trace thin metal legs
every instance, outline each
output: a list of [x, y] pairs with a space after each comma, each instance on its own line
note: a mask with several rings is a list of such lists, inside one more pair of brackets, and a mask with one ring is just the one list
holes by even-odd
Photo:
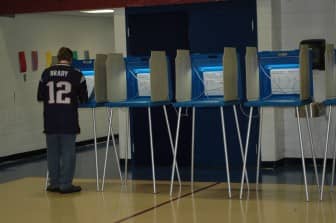
[[[104, 167], [103, 178], [102, 186], [102, 190], [103, 192], [105, 181], [106, 169], [107, 161], [109, 146], [109, 138], [112, 133], [113, 148], [114, 146], [115, 150], [115, 154], [117, 161], [118, 169], [121, 181], [122, 181], [122, 177], [119, 162], [119, 158], [117, 152], [112, 130], [112, 109], [110, 109], [109, 116], [108, 130], [108, 134], [106, 146], [106, 150]], [[153, 189], [153, 193], [157, 193], [156, 186], [155, 168], [154, 157], [153, 135], [152, 126], [151, 112], [151, 108], [149, 107], [147, 108], [148, 114], [149, 129], [150, 143], [151, 163], [152, 169]], [[166, 106], [163, 106], [164, 111], [167, 125], [170, 142], [173, 154], [174, 154], [173, 141], [171, 134], [171, 132], [167, 114], [166, 110]], [[126, 184], [127, 180], [127, 176], [128, 172], [127, 167], [128, 167], [127, 163], [128, 159], [128, 147], [125, 152], [125, 179], [124, 181]], [[129, 121], [127, 121], [127, 134], [129, 138]], [[180, 183], [180, 175], [178, 171], [178, 167], [176, 165], [176, 169], [179, 181]]]
[[[98, 161], [97, 144], [96, 126], [96, 119], [95, 112], [95, 108], [92, 108], [92, 118], [93, 126], [94, 144], [95, 159], [96, 177], [96, 190], [99, 191], [99, 176]], [[47, 169], [45, 185], [45, 189], [47, 189], [49, 178], [49, 172]]]
[[195, 142], [194, 144], [195, 138], [195, 107], [192, 107], [192, 134], [191, 151], [191, 187], [193, 191], [194, 185], [194, 162], [195, 146]]
[[318, 172], [317, 167], [316, 160], [316, 156], [314, 148], [313, 138], [311, 128], [310, 121], [308, 115], [308, 107], [309, 106], [305, 105], [305, 110], [307, 126], [309, 134], [310, 140], [311, 150], [313, 161], [314, 168], [316, 181], [318, 189], [318, 191], [320, 191], [319, 180]]
[[106, 172], [107, 159], [108, 155], [109, 147], [109, 140], [112, 132], [112, 140], [115, 153], [116, 159], [116, 161], [120, 178], [121, 182], [123, 181], [122, 178], [120, 166], [119, 161], [120, 163], [115, 143], [114, 135], [112, 129], [112, 116], [113, 114], [112, 109], [111, 107], [109, 112], [108, 127], [108, 132], [106, 146], [106, 150], [105, 157], [103, 174], [102, 185], [101, 191], [105, 190], [104, 189], [105, 180]]
[[231, 198], [231, 190], [230, 175], [228, 159], [227, 147], [227, 143], [225, 127], [224, 116], [223, 107], [220, 107], [221, 118], [222, 130], [223, 138], [224, 148], [225, 158], [226, 168], [227, 178], [228, 188], [229, 198]]
[[323, 192], [325, 180], [326, 168], [327, 157], [328, 147], [329, 140], [330, 126], [332, 121], [331, 118], [332, 107], [329, 104], [328, 115], [327, 133], [326, 135], [325, 150], [323, 166], [322, 180], [321, 185], [320, 199], [322, 202], [323, 198]]
[[[309, 197], [307, 181], [305, 161], [304, 153], [303, 149], [302, 134], [301, 130], [299, 113], [299, 109], [300, 108], [296, 107], [296, 111], [298, 130], [299, 135], [300, 147], [302, 162], [303, 173], [305, 188], [306, 196], [306, 200], [309, 201]], [[249, 141], [251, 129], [251, 121], [252, 117], [253, 107], [250, 107], [247, 135], [245, 147], [245, 152], [243, 168], [243, 172], [241, 180], [240, 197], [241, 200], [242, 198], [243, 192], [243, 188], [245, 172], [248, 151]], [[307, 121], [307, 125], [309, 133], [311, 148], [313, 159], [316, 179], [316, 181], [319, 188], [318, 175], [316, 161], [316, 156], [314, 150], [314, 146], [308, 114], [307, 106], [305, 106], [306, 115]], [[262, 120], [263, 112], [261, 107], [260, 109], [260, 114], [259, 133], [259, 137], [257, 157], [257, 176], [256, 180], [257, 186], [259, 182], [260, 162], [261, 141], [262, 131]], [[328, 141], [330, 121], [330, 111], [329, 113], [329, 117], [327, 135], [327, 141]], [[322, 199], [322, 195], [324, 179], [324, 175], [322, 181], [321, 195], [321, 199]], [[323, 176], [324, 174], [325, 176], [325, 168], [324, 166], [324, 171]], [[327, 142], [326, 144], [326, 152], [327, 150]], [[325, 156], [326, 158], [326, 154], [325, 152]]]
[[[173, 188], [174, 177], [174, 173], [175, 165], [177, 168], [177, 152], [179, 136], [180, 125], [181, 117], [181, 112], [182, 108], [180, 107], [178, 110], [177, 130], [176, 131], [175, 141], [173, 157], [173, 166], [171, 178], [170, 191], [170, 196], [172, 196]], [[193, 191], [194, 181], [194, 144], [195, 124], [195, 107], [193, 107], [192, 110], [192, 133], [191, 152], [191, 188]], [[178, 174], [178, 169], [177, 172]]]
[[[223, 138], [224, 150], [225, 156], [226, 170], [228, 185], [228, 190], [229, 196], [231, 199], [231, 187], [230, 176], [228, 156], [227, 147], [227, 142], [225, 126], [223, 107], [220, 107], [221, 121]], [[182, 108], [180, 107], [178, 110], [177, 126], [175, 143], [174, 148], [174, 152], [172, 172], [171, 177], [170, 192], [170, 196], [172, 196], [175, 169], [177, 164], [176, 161], [177, 152], [179, 137], [180, 126], [181, 116], [181, 112]], [[195, 135], [195, 114], [196, 108], [192, 106], [192, 132], [191, 153], [191, 187], [193, 191], [194, 177], [194, 163]], [[241, 137], [240, 133], [239, 124], [237, 119], [236, 108], [234, 107], [236, 122], [238, 135], [239, 137], [239, 144], [240, 142], [242, 157], [243, 153]]]
[[171, 176], [170, 191], [170, 196], [172, 196], [173, 188], [174, 176], [176, 164], [177, 150], [178, 146], [179, 134], [180, 125], [181, 113], [181, 108], [182, 110], [181, 106], [178, 110], [177, 128], [176, 132], [176, 136], [174, 148], [173, 159], [173, 163]]
[[[330, 185], [332, 190], [334, 188], [332, 188], [334, 185], [335, 171], [336, 157], [336, 150], [334, 147], [333, 161], [332, 166], [331, 184]], [[332, 145], [335, 146], [335, 145], [336, 144]]]
[[49, 171], [47, 170], [45, 184], [45, 190], [47, 190], [49, 178]]
[[[233, 105], [233, 109], [234, 113], [235, 121], [237, 132], [240, 148], [242, 161], [243, 163], [244, 157], [244, 149], [241, 137], [241, 135], [239, 123], [237, 112], [236, 105]], [[248, 189], [249, 187], [249, 185], [248, 174], [245, 168], [244, 172], [245, 170], [245, 177], [247, 184]]]
[[259, 133], [257, 153], [257, 166], [256, 183], [257, 187], [259, 183], [260, 169], [261, 152], [261, 148], [262, 132], [262, 127], [263, 113], [263, 109], [264, 108], [260, 107], [259, 118]]
[[248, 152], [249, 140], [251, 129], [251, 123], [252, 119], [253, 107], [250, 107], [249, 118], [248, 124], [247, 135], [245, 147], [245, 152], [243, 164], [243, 172], [241, 180], [240, 195], [240, 199], [242, 199], [243, 193], [243, 189], [245, 174], [246, 167], [247, 157]]
[[296, 111], [297, 121], [299, 136], [300, 144], [301, 156], [302, 160], [302, 164], [304, 180], [306, 196], [306, 200], [309, 201], [309, 197], [307, 183], [306, 171], [305, 160], [303, 148], [302, 137], [300, 122], [299, 112], [299, 108], [297, 107], [296, 106]]
[[150, 107], [148, 107], [148, 114], [149, 124], [150, 140], [150, 149], [151, 155], [152, 171], [153, 188], [153, 192], [154, 194], [158, 191], [156, 191], [156, 186], [155, 171], [154, 156], [153, 143], [152, 128], [151, 111]]
[[[169, 122], [167, 112], [165, 104], [163, 107], [166, 123], [169, 136], [169, 137], [172, 153], [174, 156], [174, 145], [171, 133], [171, 130]], [[176, 164], [176, 172], [179, 184], [181, 185], [180, 172], [179, 174], [178, 164]]]
[[94, 142], [95, 161], [96, 169], [96, 189], [98, 192], [100, 188], [99, 187], [99, 178], [98, 161], [97, 146], [97, 142], [96, 127], [96, 123], [95, 108], [92, 108], [92, 114], [93, 126]]
[[120, 159], [117, 149], [115, 140], [114, 135], [114, 133], [112, 127], [112, 116], [113, 118], [112, 113], [113, 113], [112, 111], [112, 107], [111, 110], [111, 118], [110, 123], [109, 121], [111, 127], [110, 130], [112, 139], [113, 149], [114, 147], [115, 160], [116, 162], [119, 175], [120, 181], [123, 182], [123, 180], [121, 170], [120, 163]]
[[129, 153], [128, 155], [129, 149], [130, 132], [130, 122], [129, 109], [127, 110], [126, 127], [127, 136], [126, 138], [127, 144], [125, 152], [124, 161], [125, 163], [124, 172], [125, 170], [124, 175], [124, 181], [125, 185], [127, 184], [128, 176], [128, 161]]
[[106, 151], [105, 155], [104, 168], [103, 173], [102, 186], [101, 191], [105, 190], [104, 189], [105, 179], [106, 170], [107, 160], [109, 148], [109, 140], [111, 132], [112, 113], [112, 109], [110, 109], [109, 113], [108, 130], [106, 146]]

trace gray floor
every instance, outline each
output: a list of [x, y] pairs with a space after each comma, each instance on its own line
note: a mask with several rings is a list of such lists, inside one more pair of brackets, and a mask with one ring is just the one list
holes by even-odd
[[[43, 155], [38, 157], [34, 157], [31, 161], [24, 162], [20, 164], [14, 165], [10, 165], [0, 168], [0, 183], [6, 182], [18, 179], [25, 177], [37, 177], [46, 176], [47, 165], [46, 161], [46, 157], [47, 156]], [[96, 178], [96, 169], [95, 164], [94, 149], [93, 145], [81, 146], [83, 147], [78, 148], [77, 157], [75, 178]], [[106, 174], [106, 178], [109, 179], [119, 178], [119, 173], [118, 175], [114, 154], [111, 147], [110, 149], [109, 156]], [[104, 161], [105, 155], [105, 143], [99, 143], [98, 146], [99, 174], [102, 174], [103, 170]]]
[[[46, 174], [46, 159], [45, 154], [41, 156], [32, 158], [32, 159], [22, 163], [13, 165], [7, 165], [0, 167], [0, 183], [2, 183], [26, 177], [44, 177]], [[278, 183], [303, 184], [303, 177], [301, 163], [272, 169], [263, 169], [261, 181], [265, 183]], [[93, 145], [89, 145], [78, 148], [76, 169], [75, 178], [90, 178], [95, 179], [96, 175], [94, 152]], [[195, 173], [195, 179], [201, 181], [227, 181], [224, 179], [216, 178], [216, 176], [223, 174], [225, 170], [220, 169], [214, 170], [196, 168]], [[107, 168], [106, 179], [119, 179], [119, 176], [112, 147], [110, 147], [109, 158]], [[105, 143], [98, 144], [99, 177], [102, 177], [105, 154]], [[136, 171], [137, 173], [135, 177], [138, 179], [151, 179], [151, 169], [137, 167]], [[156, 167], [156, 174], [159, 179], [169, 179], [170, 175], [170, 167]], [[307, 165], [307, 174], [308, 184], [315, 184], [315, 178], [312, 165]], [[190, 167], [181, 167], [180, 169], [182, 179], [186, 180], [190, 179]], [[231, 170], [231, 180], [234, 182], [240, 182], [241, 172], [237, 171]], [[331, 175], [329, 170], [326, 179], [326, 184], [330, 184]], [[131, 179], [132, 177], [131, 165], [130, 165], [128, 178]], [[322, 171], [322, 167], [319, 164], [319, 175]], [[250, 177], [256, 174], [250, 172]]]

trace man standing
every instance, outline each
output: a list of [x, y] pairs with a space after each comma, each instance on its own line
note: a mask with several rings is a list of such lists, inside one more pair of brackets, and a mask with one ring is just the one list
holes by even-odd
[[76, 136], [80, 131], [78, 119], [78, 103], [86, 103], [88, 100], [87, 88], [85, 78], [82, 73], [71, 66], [73, 54], [69, 48], [63, 47], [58, 50], [58, 64], [52, 66], [48, 68], [43, 72], [38, 88], [37, 100], [43, 102], [44, 108], [44, 132], [46, 135], [48, 168], [50, 178], [47, 190], [51, 192], [70, 193], [81, 191], [81, 187], [72, 185], [75, 170], [76, 160], [75, 146]]

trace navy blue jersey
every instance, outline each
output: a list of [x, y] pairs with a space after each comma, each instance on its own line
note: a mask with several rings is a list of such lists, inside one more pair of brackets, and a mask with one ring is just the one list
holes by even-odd
[[85, 78], [81, 72], [66, 64], [58, 64], [48, 68], [43, 72], [38, 88], [37, 100], [44, 102], [44, 132], [48, 134], [75, 134], [80, 132], [78, 117], [78, 103], [86, 103], [88, 99], [87, 87]]

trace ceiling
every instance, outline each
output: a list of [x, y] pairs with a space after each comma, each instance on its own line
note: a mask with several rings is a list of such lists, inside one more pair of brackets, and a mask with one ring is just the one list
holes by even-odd
[[184, 4], [192, 3], [226, 1], [224, 0], [1, 0], [0, 15], [16, 14], [23, 13], [49, 12], [54, 11], [68, 11], [90, 9], [117, 8], [124, 7], [137, 7], [150, 6], [161, 5]]
[[40, 14], [44, 14], [58, 15], [67, 16], [73, 16], [90, 17], [104, 17], [108, 18], [113, 17], [114, 13], [101, 14], [97, 14], [83, 13], [78, 10], [79, 11], [66, 11], [50, 12], [45, 12]]

